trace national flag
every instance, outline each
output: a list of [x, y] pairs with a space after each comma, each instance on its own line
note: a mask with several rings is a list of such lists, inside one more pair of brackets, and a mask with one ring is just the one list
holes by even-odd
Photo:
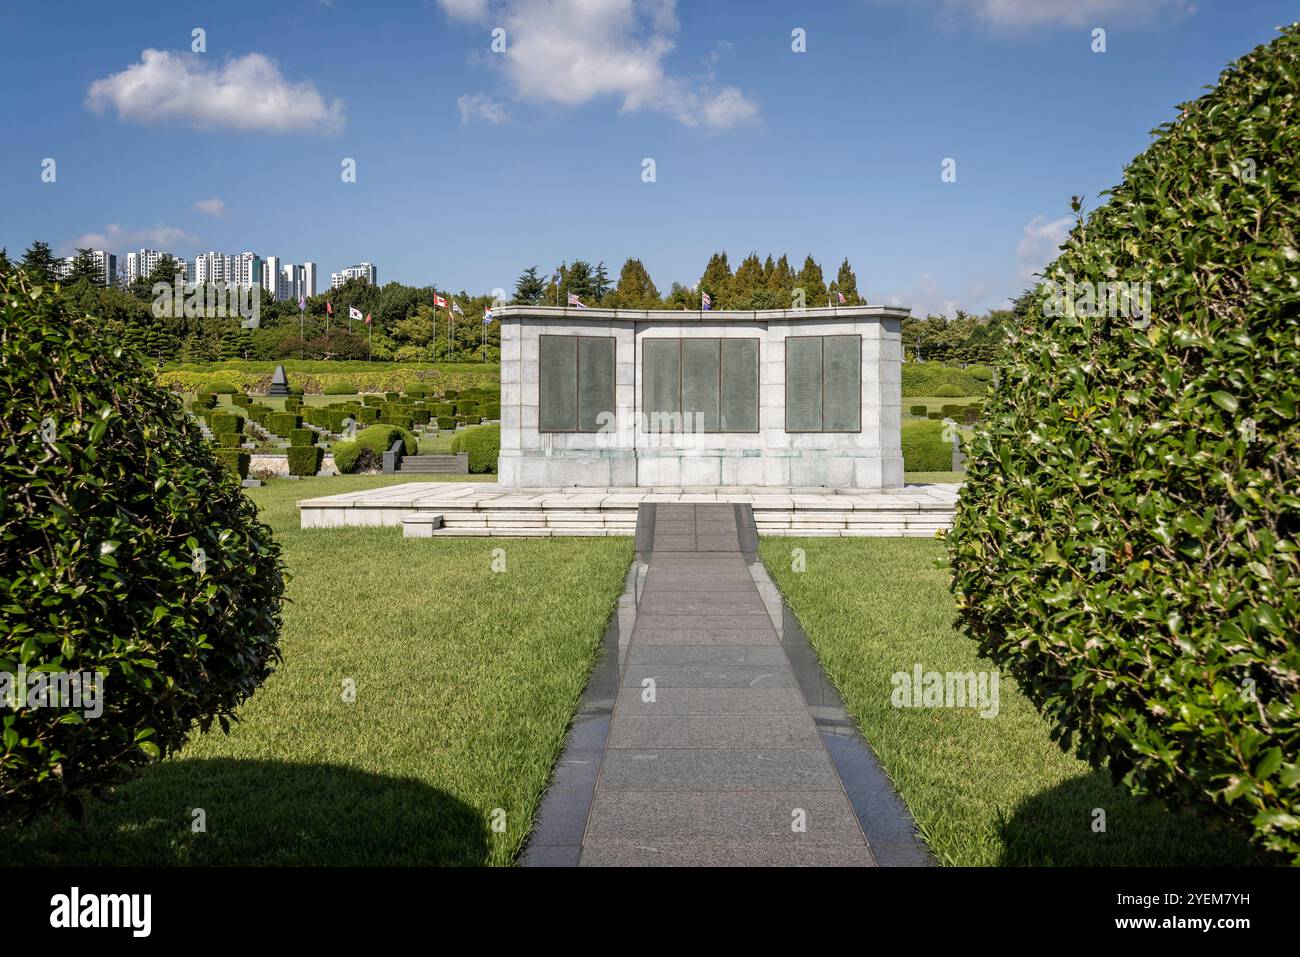
[[360, 320], [364, 317], [361, 311], [355, 307], [349, 306], [349, 320]]
[[458, 302], [453, 297], [451, 304], [452, 309], [454, 313], [459, 313], [463, 315], [463, 311]]
[[485, 309], [484, 314], [483, 321], [485, 325], [490, 324], [493, 318], [493, 314], [491, 309]]
[[435, 293], [434, 298], [435, 308], [446, 308], [447, 302], [445, 298]]
[[577, 308], [584, 309], [588, 307], [581, 302], [578, 294], [572, 292], [568, 294], [568, 305]]
[[372, 324], [372, 317], [370, 313], [367, 313], [364, 318], [364, 322], [367, 326]]
[[712, 302], [711, 298], [707, 292], [701, 292], [701, 298], [702, 310], [710, 310]]
[[300, 296], [298, 303], [301, 311], [305, 311], [306, 305], [306, 301], [304, 296]]
[[836, 293], [838, 301], [838, 304], [842, 305], [846, 304], [846, 299], [842, 292], [837, 291]]
[[333, 315], [332, 305], [330, 301], [327, 301], [326, 304], [327, 314], [331, 316]]

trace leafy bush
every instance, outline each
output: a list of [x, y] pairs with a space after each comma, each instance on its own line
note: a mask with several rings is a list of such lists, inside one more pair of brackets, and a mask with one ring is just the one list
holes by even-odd
[[[981, 395], [985, 390], [985, 384], [969, 374], [967, 370], [932, 361], [928, 362], [903, 362], [902, 367], [902, 396], [929, 396], [952, 397]], [[955, 391], [938, 391], [942, 388]]]
[[[0, 672], [99, 674], [105, 707], [97, 717], [86, 717], [94, 702], [60, 699], [41, 707], [4, 707], [0, 716], [0, 817], [27, 818], [58, 804], [78, 808], [82, 794], [102, 792], [183, 745], [192, 727], [225, 722], [267, 677], [277, 659], [283, 580], [278, 546], [241, 490], [226, 479], [212, 449], [166, 389], [158, 387], [138, 354], [105, 348], [100, 321], [79, 313], [49, 285], [38, 291], [20, 272], [0, 271], [0, 472], [5, 490], [0, 529]], [[202, 548], [205, 560], [196, 569], [195, 550]]]
[[455, 428], [455, 422], [453, 418], [449, 416], [437, 416], [437, 424], [440, 431], [445, 430], [451, 430]]
[[1300, 293], [1295, 210], [1300, 207], [1300, 25], [1226, 69], [1210, 93], [1186, 105], [1129, 168], [1108, 202], [1075, 228], [1047, 278], [1083, 282], [1151, 282], [1150, 309], [1098, 315], [1060, 308], [1045, 284], [1009, 345], [1005, 376], [986, 404], [986, 425], [976, 435], [950, 546], [960, 621], [984, 654], [1001, 666], [1050, 720], [1058, 740], [1141, 795], [1227, 818], [1263, 847], [1300, 862], [1300, 457]]
[[211, 409], [215, 407], [217, 403], [216, 396], [210, 392], [199, 392], [195, 397], [192, 403], [192, 407], [199, 410], [206, 409]]
[[400, 427], [409, 431], [413, 425], [412, 416], [410, 412], [383, 412], [379, 418], [379, 422]]
[[452, 440], [451, 449], [453, 453], [467, 452], [469, 472], [476, 474], [496, 473], [500, 447], [500, 426], [481, 426], [458, 433]]
[[247, 478], [251, 461], [250, 453], [240, 448], [223, 448], [214, 449], [214, 455], [224, 468], [240, 480]]
[[285, 412], [281, 413], [273, 413], [266, 418], [265, 427], [272, 433], [283, 437], [287, 436], [301, 425], [301, 417], [295, 413]]
[[905, 471], [949, 471], [952, 467], [952, 445], [942, 438], [943, 426], [941, 422], [927, 420], [904, 423], [901, 428], [901, 442]]
[[244, 428], [244, 418], [232, 413], [214, 413], [208, 417], [210, 429], [216, 434], [231, 433], [240, 434]]
[[216, 442], [219, 447], [224, 448], [238, 448], [242, 445], [244, 438], [242, 434], [234, 432], [223, 432], [216, 434]]
[[975, 402], [964, 406], [957, 421], [965, 425], [973, 425], [978, 423], [982, 419], [983, 409], [983, 405], [979, 402]]
[[911, 405], [909, 411], [912, 416], [926, 416], [928, 412], [928, 409], [926, 405], [920, 404], [922, 405]]
[[387, 424], [378, 424], [367, 427], [358, 433], [355, 440], [338, 442], [332, 449], [336, 467], [341, 474], [378, 468], [382, 465], [382, 454], [389, 449], [398, 438], [403, 439], [404, 455], [414, 455], [418, 453], [418, 441], [415, 435], [399, 427]]
[[967, 367], [964, 371], [973, 378], [982, 383], [986, 383], [991, 381], [993, 377], [993, 370], [987, 366], [978, 364], [974, 364]]
[[945, 418], [950, 418], [956, 421], [963, 417], [965, 406], [962, 404], [943, 404], [940, 410]]
[[388, 401], [384, 395], [366, 395], [362, 397], [365, 406], [378, 408]]
[[429, 388], [425, 385], [421, 383], [417, 383], [409, 386], [404, 390], [405, 394], [410, 397], [423, 397], [429, 394]]
[[354, 383], [349, 380], [339, 380], [324, 386], [322, 394], [327, 395], [348, 395], [355, 394], [357, 390]]
[[944, 384], [936, 387], [933, 393], [935, 397], [945, 398], [952, 397], [960, 397], [965, 394], [961, 388], [957, 386], [949, 384]]
[[360, 424], [365, 425], [373, 424], [378, 421], [379, 413], [377, 409], [367, 406], [358, 410], [355, 417]]
[[393, 402], [399, 400], [401, 397], [401, 393], [391, 391], [384, 394], [386, 395], [383, 397], [389, 402]]
[[241, 391], [236, 385], [229, 381], [223, 380], [219, 380], [209, 384], [208, 391], [216, 395], [234, 395]]
[[301, 396], [290, 395], [284, 399], [284, 411], [300, 411], [303, 407], [303, 400]]
[[232, 396], [231, 403], [235, 406], [246, 408], [251, 405], [252, 401], [248, 395], [241, 393], [239, 393]]
[[430, 413], [428, 409], [421, 408], [412, 410], [410, 416], [413, 425], [427, 425], [430, 420]]
[[288, 437], [292, 447], [302, 447], [314, 445], [316, 437], [314, 432], [309, 429], [299, 428], [291, 431]]
[[290, 447], [287, 452], [289, 474], [299, 476], [315, 476], [320, 470], [320, 466], [323, 459], [324, 450], [314, 445], [296, 445]]
[[943, 412], [936, 410], [926, 412], [927, 418], [933, 420], [942, 420], [943, 416]]

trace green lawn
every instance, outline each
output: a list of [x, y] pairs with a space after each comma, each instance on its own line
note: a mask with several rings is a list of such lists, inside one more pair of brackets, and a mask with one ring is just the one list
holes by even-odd
[[904, 473], [904, 481], [908, 484], [927, 484], [958, 483], [965, 482], [965, 472], [943, 471], [927, 472], [917, 471]]
[[[998, 716], [985, 719], [972, 710], [893, 707], [891, 676], [921, 663], [925, 671], [980, 671], [994, 667], [976, 656], [974, 643], [953, 630], [954, 605], [947, 588], [947, 571], [934, 565], [945, 556], [941, 541], [926, 539], [812, 539], [771, 538], [760, 541], [761, 557], [808, 634], [825, 667], [941, 862], [958, 865], [1213, 865], [1253, 863], [1256, 859], [1243, 839], [1186, 816], [1137, 803], [1127, 792], [1111, 784], [1109, 776], [1066, 754], [1050, 739], [1045, 723], [1008, 677], [1002, 677]], [[807, 571], [792, 571], [791, 549], [804, 549]], [[1105, 811], [1105, 833], [1093, 832], [1094, 808]]]
[[[227, 736], [218, 731], [195, 737], [182, 753], [149, 769], [142, 778], [123, 788], [118, 805], [90, 804], [85, 828], [59, 820], [0, 834], [0, 864], [197, 864], [464, 865], [512, 863], [527, 834], [631, 560], [631, 538], [403, 540], [399, 528], [298, 529], [295, 500], [406, 481], [411, 477], [347, 477], [272, 482], [250, 492], [282, 544], [290, 572], [280, 668], [241, 710], [240, 721]], [[195, 807], [206, 812], [206, 834], [190, 830]], [[504, 809], [504, 832], [493, 832], [488, 821], [495, 808]], [[343, 701], [344, 682], [355, 682], [355, 703]], [[490, 568], [498, 548], [507, 565], [501, 573]]]

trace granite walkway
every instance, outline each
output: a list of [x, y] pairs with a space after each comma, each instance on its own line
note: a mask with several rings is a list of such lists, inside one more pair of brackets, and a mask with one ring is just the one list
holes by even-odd
[[742, 552], [756, 549], [751, 519], [745, 528], [746, 508], [719, 504], [660, 504], [644, 512], [637, 537], [648, 568], [641, 591], [581, 846], [580, 865], [872, 865], [876, 862]]

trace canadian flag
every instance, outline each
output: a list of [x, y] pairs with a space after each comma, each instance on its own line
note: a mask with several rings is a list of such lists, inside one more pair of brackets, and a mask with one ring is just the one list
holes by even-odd
[[351, 306], [349, 308], [349, 320], [361, 320], [364, 316], [358, 308]]
[[447, 300], [443, 297], [435, 293], [434, 299], [435, 307], [438, 308], [446, 308], [447, 304]]

